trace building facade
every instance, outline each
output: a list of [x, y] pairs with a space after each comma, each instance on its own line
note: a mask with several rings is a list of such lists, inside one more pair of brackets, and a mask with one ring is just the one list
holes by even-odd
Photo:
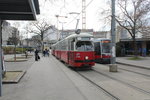
[[[143, 31], [141, 27], [141, 31], [137, 32], [135, 35], [137, 48], [138, 50], [138, 54], [142, 56], [146, 56], [150, 55], [150, 28], [148, 27], [146, 27], [144, 28], [148, 31]], [[118, 26], [117, 28], [116, 37], [117, 42], [120, 42], [124, 44], [125, 53], [128, 55], [132, 55], [134, 51], [133, 41], [131, 36], [128, 32], [128, 31], [123, 28]]]
[[[19, 42], [20, 37], [19, 36], [19, 32], [17, 28], [11, 26], [9, 22], [4, 21], [3, 23], [2, 32], [2, 44], [5, 45], [14, 45], [13, 41], [14, 42], [16, 40], [18, 40]], [[19, 44], [19, 43], [20, 42], [16, 43]]]

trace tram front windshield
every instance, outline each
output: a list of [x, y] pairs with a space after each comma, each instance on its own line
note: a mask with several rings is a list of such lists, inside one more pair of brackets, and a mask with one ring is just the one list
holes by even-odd
[[78, 41], [76, 44], [76, 50], [79, 51], [93, 51], [94, 50], [93, 47], [93, 43], [92, 45], [91, 41]]
[[102, 43], [102, 53], [110, 53], [110, 48], [111, 50], [110, 46], [110, 43]]

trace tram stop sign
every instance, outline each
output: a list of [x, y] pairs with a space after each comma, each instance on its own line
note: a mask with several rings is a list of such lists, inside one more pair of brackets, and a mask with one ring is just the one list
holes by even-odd
[[2, 20], [36, 20], [36, 15], [39, 14], [40, 14], [39, 4], [38, 0], [0, 0], [0, 97], [2, 93], [1, 91], [2, 89], [2, 67], [3, 63], [2, 56]]

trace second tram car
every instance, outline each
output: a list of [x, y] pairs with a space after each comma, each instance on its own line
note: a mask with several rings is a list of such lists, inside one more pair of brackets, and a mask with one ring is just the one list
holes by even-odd
[[95, 40], [94, 38], [94, 42], [95, 56], [95, 62], [102, 63], [110, 64], [111, 54], [111, 49], [110, 45], [111, 41], [110, 39], [102, 38], [96, 38]]
[[74, 67], [91, 67], [95, 65], [95, 61], [93, 60], [95, 60], [94, 49], [94, 45], [92, 40], [93, 36], [87, 33], [82, 33], [78, 34], [73, 34], [58, 42], [52, 46], [52, 55], [56, 56], [56, 57], [69, 65], [69, 66]]

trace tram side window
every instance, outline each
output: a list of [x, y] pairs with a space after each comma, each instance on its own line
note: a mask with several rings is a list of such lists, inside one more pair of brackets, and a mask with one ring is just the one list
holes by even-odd
[[67, 45], [65, 41], [64, 40], [61, 44], [61, 50], [66, 50], [66, 45]]
[[65, 50], [68, 50], [68, 42], [69, 41], [65, 40]]
[[71, 42], [72, 41], [68, 40], [68, 49], [70, 52], [71, 48]]
[[100, 48], [101, 50], [100, 45], [100, 43], [99, 42], [95, 42], [94, 45], [95, 54], [100, 55], [101, 54], [100, 50], [101, 52]]
[[71, 50], [74, 50], [74, 44], [75, 40], [73, 39], [71, 42]]

